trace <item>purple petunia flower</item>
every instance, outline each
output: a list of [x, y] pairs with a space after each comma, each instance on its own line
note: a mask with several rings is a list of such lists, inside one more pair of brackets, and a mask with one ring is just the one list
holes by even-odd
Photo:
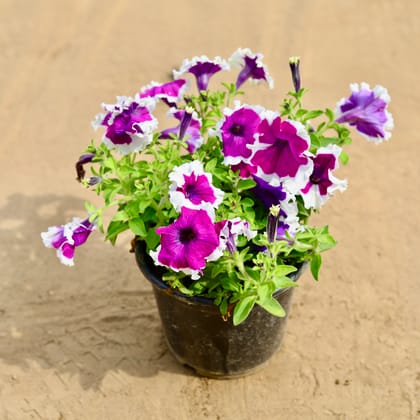
[[338, 179], [333, 176], [332, 173], [338, 166], [338, 158], [341, 152], [341, 148], [336, 145], [331, 145], [327, 147], [322, 147], [318, 149], [316, 156], [311, 159], [314, 161], [313, 171], [306, 186], [300, 191], [306, 208], [312, 208], [319, 209], [336, 190], [344, 191], [347, 186], [347, 181]]
[[[201, 129], [202, 123], [195, 110], [191, 115], [191, 119], [185, 131], [183, 136], [187, 144], [188, 151], [191, 153], [195, 152], [203, 143], [204, 140], [201, 134]], [[180, 125], [176, 127], [171, 128], [163, 130], [160, 134], [160, 138], [167, 139], [171, 138], [172, 135], [178, 136], [176, 135], [182, 136], [181, 127], [182, 123], [185, 119], [186, 111], [174, 108], [171, 108], [168, 113], [168, 115], [173, 117], [180, 121]]]
[[259, 128], [260, 134], [256, 143], [250, 147], [255, 151], [250, 160], [250, 163], [257, 167], [257, 176], [275, 186], [283, 184], [286, 190], [294, 194], [306, 185], [312, 170], [313, 163], [309, 158], [309, 151], [310, 139], [308, 133], [301, 123], [295, 121], [287, 120], [282, 121], [279, 115], [270, 111], [266, 111], [266, 117], [261, 123]]
[[259, 107], [252, 107], [244, 105], [234, 110], [228, 109], [224, 109], [224, 117], [218, 125], [216, 133], [222, 138], [224, 159], [225, 164], [235, 165], [250, 158], [252, 151], [248, 146], [255, 143], [255, 137], [258, 133], [258, 128], [261, 122], [261, 118], [259, 114], [263, 109]]
[[287, 193], [281, 184], [277, 186], [272, 186], [266, 181], [254, 175], [253, 179], [258, 184], [251, 190], [255, 195], [264, 205], [268, 209], [274, 205], [278, 205], [279, 203], [287, 198]]
[[236, 90], [249, 79], [255, 82], [260, 82], [264, 80], [268, 83], [269, 87], [273, 88], [274, 83], [266, 67], [262, 62], [263, 55], [259, 53], [255, 54], [248, 48], [243, 49], [239, 48], [230, 58], [229, 61], [232, 67], [243, 67], [237, 78], [236, 85]]
[[229, 70], [230, 67], [227, 61], [219, 57], [215, 57], [212, 61], [207, 56], [203, 55], [204, 56], [194, 57], [191, 60], [187, 59], [184, 60], [179, 70], [173, 70], [174, 79], [179, 79], [182, 75], [186, 73], [190, 73], [194, 75], [196, 79], [197, 87], [199, 91], [203, 91], [207, 90], [208, 84], [211, 77], [216, 73], [222, 70]]
[[153, 131], [157, 126], [157, 121], [152, 115], [150, 110], [154, 105], [154, 101], [150, 99], [135, 100], [125, 97], [118, 97], [117, 103], [113, 105], [102, 104], [106, 113], [97, 115], [96, 119], [92, 124], [95, 129], [100, 126], [106, 127], [106, 132], [103, 138], [103, 142], [111, 149], [116, 148], [124, 155], [129, 153], [143, 150], [152, 140], [153, 136]]
[[366, 82], [359, 85], [355, 83], [350, 85], [352, 93], [348, 99], [344, 98], [337, 103], [337, 107], [335, 113], [337, 123], [346, 123], [356, 127], [357, 130], [370, 141], [377, 143], [387, 140], [392, 136], [390, 131], [393, 127], [393, 120], [392, 116], [386, 109], [390, 101], [390, 97], [386, 88], [378, 85], [372, 90]]
[[184, 79], [178, 79], [176, 80], [162, 84], [153, 81], [148, 85], [142, 88], [138, 98], [157, 98], [162, 100], [172, 107], [174, 105], [182, 99], [185, 93], [189, 86], [189, 83]]
[[80, 183], [83, 180], [86, 173], [85, 168], [84, 170], [84, 165], [91, 162], [95, 156], [95, 155], [91, 153], [87, 153], [80, 156], [78, 160], [75, 165], [77, 175], [77, 179]]
[[181, 271], [188, 275], [194, 280], [198, 279], [203, 269], [205, 268], [207, 259], [216, 249], [219, 245], [219, 238], [218, 229], [205, 210], [196, 210], [183, 207], [179, 218], [169, 226], [159, 227], [155, 232], [161, 236], [161, 243], [155, 252], [149, 252], [156, 264], [165, 266], [177, 271]]
[[81, 220], [75, 217], [67, 225], [49, 227], [47, 232], [42, 232], [41, 237], [45, 246], [48, 248], [53, 248], [57, 250], [57, 256], [63, 265], [74, 266], [73, 256], [74, 257], [75, 248], [84, 244], [90, 234], [95, 229], [96, 224], [89, 221], [89, 219]]
[[212, 175], [205, 172], [201, 161], [192, 161], [174, 168], [169, 177], [172, 182], [169, 193], [170, 201], [178, 212], [183, 207], [195, 209], [205, 209], [210, 215], [214, 215], [214, 210], [222, 202], [224, 194], [222, 190], [215, 188], [212, 184]]
[[[227, 249], [231, 253], [235, 252], [237, 247], [238, 237], [241, 235], [245, 236], [249, 241], [257, 235], [257, 231], [253, 231], [250, 227], [249, 222], [236, 217], [236, 218], [219, 222], [220, 232], [220, 244], [216, 253], [215, 251], [212, 255], [216, 261], [223, 253]], [[209, 261], [214, 260], [209, 258]]]

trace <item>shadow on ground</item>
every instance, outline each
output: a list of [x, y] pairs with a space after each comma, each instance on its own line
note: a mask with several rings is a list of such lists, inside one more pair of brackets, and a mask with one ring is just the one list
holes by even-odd
[[143, 377], [156, 375], [161, 370], [185, 374], [191, 373], [178, 364], [168, 352], [164, 341], [153, 295], [146, 281], [141, 281], [134, 261], [125, 249], [113, 249], [100, 238], [91, 236], [86, 254], [75, 255], [77, 259], [76, 267], [68, 268], [59, 264], [54, 255], [54, 250], [47, 250], [43, 247], [39, 234], [49, 226], [64, 223], [83, 208], [83, 202], [79, 198], [50, 195], [32, 197], [16, 194], [9, 198], [5, 206], [0, 209], [0, 236], [3, 242], [1, 251], [0, 310], [0, 362], [27, 369], [35, 363], [42, 369], [51, 369], [59, 376], [63, 374], [78, 375], [83, 388], [97, 388], [108, 373], [121, 370], [130, 375]]

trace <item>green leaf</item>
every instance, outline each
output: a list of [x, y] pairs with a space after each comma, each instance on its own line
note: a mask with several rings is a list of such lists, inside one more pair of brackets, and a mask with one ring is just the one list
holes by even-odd
[[343, 165], [346, 165], [348, 163], [349, 159], [349, 157], [347, 153], [343, 150], [342, 150], [339, 157], [340, 161]]
[[155, 229], [149, 229], [149, 230], [147, 233], [146, 239], [145, 239], [149, 249], [154, 250], [159, 243], [160, 241], [160, 237], [155, 231]]
[[255, 304], [257, 297], [258, 296], [247, 296], [239, 301], [235, 306], [233, 316], [233, 324], [236, 326], [243, 322], [248, 316]]
[[238, 190], [241, 191], [247, 190], [255, 187], [256, 186], [256, 182], [252, 179], [241, 179], [238, 183]]
[[286, 314], [285, 310], [275, 298], [271, 296], [269, 299], [259, 302], [257, 303], [268, 312], [275, 316], [280, 317], [284, 317]]
[[319, 278], [319, 273], [322, 262], [322, 258], [320, 254], [316, 253], [317, 254], [314, 254], [311, 260], [310, 265], [311, 272], [315, 280], [318, 280]]
[[129, 228], [134, 234], [143, 238], [147, 236], [147, 232], [143, 221], [141, 218], [136, 218], [129, 221]]
[[128, 223], [120, 221], [111, 221], [108, 226], [107, 231], [107, 233], [105, 239], [108, 240], [114, 245], [119, 234], [128, 229]]

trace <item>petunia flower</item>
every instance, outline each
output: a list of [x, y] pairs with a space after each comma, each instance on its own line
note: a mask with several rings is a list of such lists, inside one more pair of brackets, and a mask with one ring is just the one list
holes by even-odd
[[336, 145], [330, 145], [327, 147], [322, 147], [318, 149], [316, 156], [311, 159], [314, 161], [313, 171], [306, 186], [300, 191], [306, 208], [312, 208], [319, 209], [336, 190], [344, 191], [347, 186], [347, 181], [335, 178], [332, 173], [338, 166], [338, 159], [342, 149]]
[[281, 184], [277, 186], [270, 185], [267, 181], [256, 176], [252, 177], [257, 184], [252, 190], [255, 195], [264, 205], [268, 210], [274, 205], [278, 205], [282, 201], [286, 199], [288, 195], [284, 188]]
[[57, 250], [57, 256], [63, 265], [74, 266], [74, 258], [75, 248], [84, 244], [90, 234], [96, 227], [95, 223], [90, 222], [88, 218], [82, 221], [78, 218], [74, 217], [71, 222], [64, 225], [49, 227], [47, 232], [42, 232], [41, 237], [45, 246], [48, 248], [53, 248]]
[[80, 183], [83, 180], [86, 173], [85, 168], [84, 170], [84, 165], [91, 162], [95, 156], [95, 155], [91, 153], [87, 153], [82, 155], [81, 155], [75, 165], [77, 175], [77, 179]]
[[178, 126], [170, 128], [163, 130], [160, 134], [160, 138], [166, 139], [171, 137], [173, 135], [177, 136], [184, 138], [187, 144], [188, 151], [191, 153], [195, 152], [203, 143], [204, 140], [201, 134], [201, 129], [202, 123], [200, 119], [195, 111], [189, 114], [191, 117], [187, 126], [185, 130], [181, 130], [182, 126], [185, 121], [186, 111], [174, 108], [171, 108], [167, 114], [179, 120], [180, 124]]
[[216, 73], [222, 70], [229, 70], [230, 68], [228, 62], [220, 57], [216, 57], [212, 60], [203, 54], [202, 56], [193, 57], [191, 60], [187, 59], [184, 60], [179, 70], [174, 70], [173, 73], [174, 79], [178, 79], [186, 73], [190, 73], [194, 75], [196, 79], [197, 87], [199, 91], [203, 91], [207, 90], [208, 84], [211, 77]]
[[126, 97], [118, 97], [115, 105], [102, 104], [106, 113], [97, 115], [96, 119], [91, 123], [95, 129], [101, 126], [106, 127], [106, 131], [102, 141], [111, 149], [117, 148], [123, 155], [143, 150], [152, 140], [153, 136], [153, 132], [157, 127], [157, 121], [149, 111], [154, 105], [154, 101], [149, 99], [137, 100]]
[[260, 112], [264, 109], [260, 107], [254, 107], [243, 105], [234, 110], [230, 109], [225, 109], [223, 118], [218, 125], [216, 132], [222, 139], [224, 160], [225, 164], [235, 165], [251, 157], [252, 152], [249, 146], [255, 143], [255, 137], [258, 133], [258, 128], [261, 122]]
[[356, 128], [367, 140], [377, 143], [387, 140], [392, 136], [390, 130], [394, 127], [392, 115], [386, 109], [390, 101], [390, 97], [386, 88], [376, 85], [372, 90], [366, 82], [360, 84], [355, 83], [350, 85], [352, 93], [350, 97], [341, 99], [337, 104], [335, 115], [335, 120], [339, 123], [347, 123]]
[[313, 163], [309, 157], [310, 155], [309, 151], [310, 139], [306, 130], [302, 124], [296, 121], [286, 120], [281, 120], [279, 115], [271, 111], [267, 111], [263, 120], [260, 125], [259, 130], [260, 134], [256, 143], [250, 147], [255, 151], [250, 159], [250, 163], [258, 168], [256, 175], [274, 186], [283, 184], [286, 190], [293, 194], [297, 192], [306, 185], [312, 170]]
[[139, 98], [157, 98], [162, 100], [171, 106], [175, 105], [178, 102], [183, 99], [185, 93], [189, 86], [187, 80], [181, 78], [176, 80], [166, 83], [161, 84], [153, 81], [148, 85], [142, 88], [139, 95]]
[[209, 258], [208, 261], [217, 260], [221, 256], [226, 248], [232, 254], [236, 249], [238, 241], [238, 237], [241, 235], [245, 236], [249, 241], [257, 235], [257, 231], [251, 230], [249, 222], [236, 217], [236, 218], [219, 222], [220, 230], [220, 244], [216, 252], [212, 253], [212, 258]]
[[181, 271], [190, 276], [193, 280], [197, 280], [205, 267], [207, 259], [216, 249], [219, 245], [219, 234], [215, 225], [206, 211], [201, 209], [198, 210], [182, 207], [180, 217], [174, 222], [171, 225], [157, 228], [155, 232], [161, 236], [161, 242], [156, 251], [149, 252], [156, 264], [168, 267], [175, 271]]
[[239, 67], [243, 67], [237, 78], [236, 85], [237, 90], [249, 79], [255, 82], [260, 82], [264, 80], [268, 83], [269, 87], [273, 88], [274, 83], [266, 67], [262, 62], [263, 55], [259, 53], [255, 54], [248, 48], [243, 49], [239, 48], [236, 52], [233, 53], [229, 60], [232, 68]]
[[215, 213], [213, 209], [217, 208], [222, 201], [224, 195], [223, 191], [217, 188], [212, 185], [212, 175], [204, 171], [203, 164], [199, 161], [195, 160], [181, 165], [174, 168], [168, 177], [172, 182], [169, 193], [170, 201], [178, 212], [183, 207], [194, 209], [204, 209], [211, 214]]

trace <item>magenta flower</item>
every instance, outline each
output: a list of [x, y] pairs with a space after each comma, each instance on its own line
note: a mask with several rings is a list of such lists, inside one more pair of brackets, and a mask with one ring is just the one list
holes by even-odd
[[393, 127], [393, 118], [386, 108], [391, 100], [386, 88], [378, 85], [372, 90], [367, 83], [361, 83], [361, 85], [355, 84], [350, 85], [352, 93], [348, 99], [344, 98], [337, 103], [337, 107], [335, 113], [337, 123], [347, 123], [356, 128], [369, 141], [373, 141], [379, 143], [390, 138], [392, 133], [390, 131]]
[[41, 237], [45, 246], [48, 248], [53, 248], [57, 250], [57, 256], [63, 265], [74, 266], [74, 258], [75, 248], [84, 244], [91, 232], [95, 229], [96, 225], [87, 219], [82, 221], [78, 218], [73, 218], [72, 221], [65, 225], [49, 227], [47, 232], [42, 232]]
[[173, 70], [174, 79], [179, 79], [182, 75], [186, 73], [190, 73], [194, 75], [196, 79], [197, 87], [199, 91], [203, 91], [207, 90], [208, 84], [211, 77], [216, 73], [222, 70], [229, 70], [230, 67], [226, 60], [219, 57], [215, 57], [214, 60], [210, 60], [207, 56], [204, 55], [199, 57], [193, 57], [191, 60], [185, 59], [182, 64], [179, 70]]
[[191, 276], [193, 280], [198, 279], [200, 274], [205, 267], [207, 259], [216, 249], [219, 245], [219, 239], [218, 230], [206, 211], [204, 210], [196, 210], [183, 207], [179, 218], [169, 226], [159, 227], [155, 232], [161, 236], [161, 243], [155, 252], [150, 253], [156, 264], [165, 266], [177, 271], [181, 271]]
[[203, 143], [204, 140], [201, 134], [201, 119], [197, 115], [195, 111], [191, 114], [191, 118], [185, 130], [181, 130], [181, 128], [186, 119], [186, 111], [174, 108], [171, 108], [168, 113], [168, 115], [173, 117], [180, 121], [179, 125], [175, 127], [163, 130], [160, 134], [160, 138], [167, 139], [171, 138], [173, 135], [181, 137], [186, 140], [188, 151], [193, 154]]
[[224, 194], [222, 190], [215, 188], [212, 184], [212, 175], [205, 172], [201, 161], [192, 161], [174, 168], [169, 177], [172, 182], [169, 193], [170, 201], [178, 212], [183, 207], [194, 209], [204, 209], [212, 215], [223, 199]]
[[171, 106], [174, 105], [182, 99], [185, 93], [188, 88], [188, 82], [184, 79], [178, 79], [167, 83], [161, 84], [153, 81], [148, 85], [142, 88], [138, 98], [157, 98], [162, 100]]
[[262, 121], [259, 129], [260, 135], [256, 144], [251, 147], [256, 151], [251, 158], [250, 163], [257, 167], [257, 176], [275, 186], [282, 184], [289, 192], [294, 193], [298, 192], [306, 183], [312, 170], [313, 163], [309, 158], [309, 152], [310, 138], [303, 125], [295, 121], [286, 120], [282, 121], [279, 115], [267, 110], [266, 114], [267, 118]]
[[116, 148], [124, 155], [134, 152], [143, 150], [152, 140], [153, 136], [153, 131], [157, 126], [157, 121], [152, 115], [150, 110], [154, 105], [154, 101], [145, 99], [136, 101], [131, 98], [123, 97], [118, 97], [117, 104], [113, 105], [102, 104], [106, 114], [99, 114], [96, 119], [92, 124], [95, 129], [100, 126], [106, 127], [106, 132], [103, 138], [103, 142], [111, 149]]
[[223, 145], [224, 163], [234, 165], [251, 157], [252, 151], [248, 146], [255, 143], [255, 137], [258, 133], [258, 128], [260, 124], [261, 120], [259, 113], [262, 109], [244, 105], [235, 110], [227, 109], [224, 112], [224, 118], [219, 125], [218, 132], [222, 140]]
[[338, 158], [341, 152], [341, 148], [336, 145], [329, 145], [331, 146], [319, 148], [315, 157], [311, 158], [314, 162], [313, 171], [306, 186], [300, 191], [306, 208], [312, 208], [319, 209], [336, 190], [344, 191], [347, 186], [347, 182], [344, 180], [340, 180], [334, 177], [332, 173], [338, 166]]
[[237, 78], [236, 85], [236, 90], [249, 79], [255, 82], [260, 82], [264, 80], [268, 83], [269, 87], [273, 89], [273, 80], [269, 74], [267, 68], [262, 62], [263, 54], [255, 54], [248, 48], [243, 49], [239, 48], [235, 53], [233, 53], [229, 61], [232, 67], [243, 67]]

